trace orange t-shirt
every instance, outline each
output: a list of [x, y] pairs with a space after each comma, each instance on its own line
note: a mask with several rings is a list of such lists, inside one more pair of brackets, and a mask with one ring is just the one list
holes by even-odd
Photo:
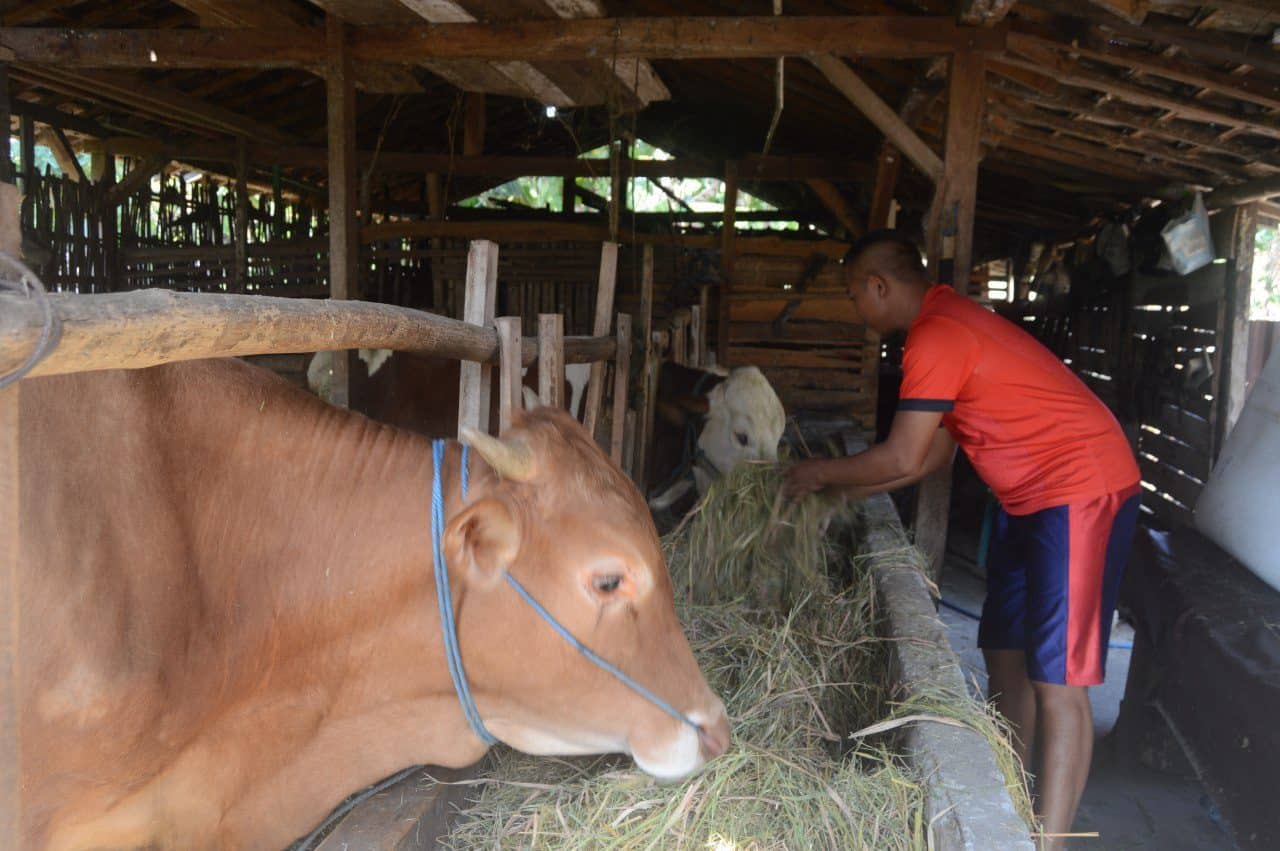
[[1141, 480], [1137, 464], [1118, 422], [1102, 402], [1061, 361], [1023, 329], [940, 284], [930, 289], [906, 339], [899, 410], [942, 411], [943, 423], [1009, 514], [1023, 514], [1124, 490]]

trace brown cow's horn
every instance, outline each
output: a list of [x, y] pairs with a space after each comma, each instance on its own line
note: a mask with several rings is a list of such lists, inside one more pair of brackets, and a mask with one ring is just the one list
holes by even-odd
[[532, 451], [526, 444], [512, 440], [504, 441], [468, 427], [461, 429], [461, 442], [477, 451], [501, 477], [512, 481], [525, 482], [532, 480], [535, 473], [535, 464]]

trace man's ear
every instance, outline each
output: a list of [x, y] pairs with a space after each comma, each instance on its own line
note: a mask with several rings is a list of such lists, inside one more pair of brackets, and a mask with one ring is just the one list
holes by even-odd
[[502, 501], [487, 497], [468, 507], [452, 520], [444, 530], [443, 551], [449, 564], [454, 565], [459, 574], [483, 587], [491, 586], [502, 578], [513, 562], [519, 550], [520, 540], [518, 524], [509, 507]]

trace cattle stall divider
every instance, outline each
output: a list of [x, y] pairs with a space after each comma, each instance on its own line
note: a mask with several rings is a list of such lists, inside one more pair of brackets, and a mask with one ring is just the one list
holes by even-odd
[[[61, 327], [59, 340], [20, 381], [0, 390], [0, 603], [0, 787], [0, 846], [14, 848], [21, 846], [19, 686], [17, 675], [19, 625], [18, 588], [21, 548], [19, 473], [19, 402], [25, 378], [110, 369], [137, 369], [186, 360], [374, 348], [423, 353], [479, 367], [463, 372], [459, 417], [472, 416], [488, 431], [488, 396], [493, 365], [501, 367], [500, 424], [506, 428], [519, 401], [521, 368], [544, 359], [543, 400], [562, 403], [564, 364], [592, 364], [595, 405], [603, 399], [608, 364], [614, 363], [612, 421], [605, 447], [616, 464], [625, 464], [626, 426], [636, 419], [628, 404], [631, 316], [619, 315], [616, 334], [609, 334], [609, 315], [597, 312], [594, 336], [564, 336], [561, 314], [543, 316], [545, 332], [537, 338], [521, 337], [519, 317], [493, 318], [498, 246], [477, 240], [468, 257], [478, 265], [468, 271], [468, 301], [476, 295], [481, 324], [396, 306], [351, 300], [317, 300], [233, 294], [184, 293], [157, 289], [121, 293], [44, 295], [45, 303], [20, 295], [0, 294], [0, 377], [17, 370], [39, 343], [44, 325], [43, 306], [50, 306]], [[607, 273], [610, 308], [617, 245], [605, 244], [601, 275], [603, 295]], [[433, 795], [417, 808], [421, 816], [440, 805]], [[400, 792], [422, 796], [414, 776]]]

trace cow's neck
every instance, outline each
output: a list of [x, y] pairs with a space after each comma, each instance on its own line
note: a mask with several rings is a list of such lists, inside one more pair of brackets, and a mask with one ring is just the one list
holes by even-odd
[[[419, 436], [375, 424], [362, 417], [292, 397], [280, 400], [276, 417], [250, 403], [227, 463], [234, 471], [219, 488], [198, 491], [218, 503], [193, 512], [193, 517], [218, 518], [196, 533], [209, 538], [195, 550], [219, 555], [215, 574], [229, 579], [219, 610], [237, 623], [222, 634], [242, 636], [223, 662], [233, 673], [243, 702], [296, 701], [297, 717], [280, 784], [330, 774], [334, 787], [328, 795], [335, 803], [352, 789], [420, 761], [457, 766], [477, 760], [485, 748], [464, 723], [443, 656], [431, 560], [430, 511], [433, 464], [430, 443]], [[450, 443], [442, 476], [447, 518], [459, 509], [457, 444]], [[466, 591], [454, 581], [455, 605]]]

